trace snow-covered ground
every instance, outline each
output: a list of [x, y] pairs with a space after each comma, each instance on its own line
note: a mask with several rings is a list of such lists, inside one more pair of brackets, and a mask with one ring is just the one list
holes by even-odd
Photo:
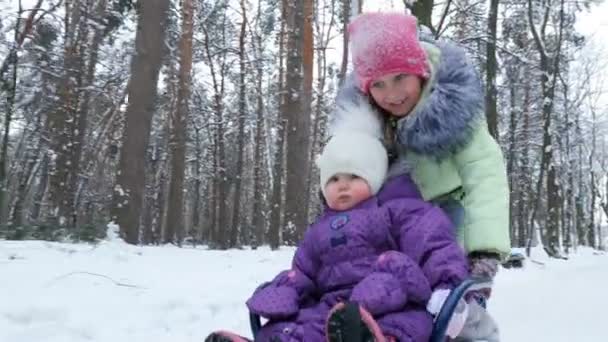
[[[207, 333], [218, 328], [230, 329], [248, 335], [248, 319], [243, 302], [259, 282], [270, 279], [275, 273], [289, 265], [293, 249], [284, 249], [275, 253], [265, 248], [255, 251], [247, 250], [209, 251], [204, 248], [142, 247], [129, 246], [119, 241], [106, 241], [97, 245], [52, 243], [38, 241], [22, 242], [0, 241], [0, 342], [64, 342], [87, 341], [130, 342], [200, 342]], [[598, 342], [608, 340], [606, 313], [608, 306], [608, 256], [596, 254], [589, 250], [581, 250], [568, 261], [540, 259], [545, 264], [528, 263], [524, 270], [504, 270], [499, 273], [490, 309], [501, 325], [503, 341]]]

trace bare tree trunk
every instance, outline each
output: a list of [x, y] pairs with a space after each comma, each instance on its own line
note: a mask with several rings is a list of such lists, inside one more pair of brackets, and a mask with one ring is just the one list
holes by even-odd
[[[526, 246], [526, 241], [532, 237], [527, 234], [534, 228], [529, 226], [528, 219], [530, 212], [530, 204], [534, 202], [533, 187], [531, 175], [530, 144], [524, 144], [524, 148], [522, 153], [519, 179], [519, 183], [524, 184], [523, 189], [523, 194], [526, 194], [520, 200], [518, 212], [519, 212], [519, 241], [521, 247]], [[531, 80], [524, 77], [524, 81], [523, 118], [522, 136], [520, 140], [525, 142], [531, 140], [531, 117], [532, 113], [531, 104]], [[524, 75], [527, 74], [527, 68], [524, 68]]]
[[49, 156], [45, 153], [42, 158], [40, 170], [40, 175], [39, 186], [34, 197], [33, 201], [34, 205], [32, 210], [31, 217], [33, 221], [38, 221], [41, 215], [44, 198], [48, 187], [49, 169]]
[[313, 25], [314, 5], [313, 0], [305, 0], [304, 5], [303, 48], [303, 57], [302, 61], [303, 65], [303, 83], [302, 104], [303, 109], [300, 115], [305, 116], [308, 120], [302, 120], [304, 126], [305, 134], [304, 138], [307, 145], [305, 162], [308, 168], [302, 171], [305, 175], [304, 197], [302, 201], [306, 206], [302, 208], [306, 212], [303, 212], [304, 217], [302, 226], [297, 226], [299, 238], [298, 242], [303, 235], [309, 220], [308, 221], [311, 198], [311, 194], [310, 190], [311, 176], [311, 152], [314, 148], [315, 136], [311, 134], [311, 118], [312, 114], [313, 90], [314, 53], [315, 49], [314, 42]]
[[509, 177], [510, 191], [510, 208], [511, 228], [510, 226], [511, 241], [515, 241], [519, 242], [518, 230], [519, 222], [517, 219], [518, 216], [524, 214], [517, 210], [518, 208], [518, 204], [523, 201], [517, 187], [513, 186], [517, 181], [518, 176], [515, 171], [515, 165], [518, 157], [516, 153], [517, 132], [518, 114], [517, 92], [516, 81], [520, 78], [513, 75], [509, 77], [510, 89], [510, 104], [511, 108], [509, 124], [509, 139], [507, 165], [507, 173]]
[[496, 52], [497, 24], [499, 0], [491, 0], [490, 9], [488, 17], [488, 30], [489, 36], [486, 45], [486, 115], [488, 127], [491, 135], [498, 141], [498, 124], [497, 101], [496, 76], [497, 70]]
[[[578, 167], [576, 180], [578, 180], [578, 191], [575, 197], [576, 215], [576, 227], [577, 245], [588, 245], [586, 231], [587, 227], [585, 217], [583, 199], [584, 184], [583, 171], [583, 165], [585, 164], [582, 144], [578, 144], [577, 150], [578, 160], [577, 159]], [[580, 115], [577, 115], [575, 119], [575, 136], [577, 141], [582, 141], [582, 131]]]
[[194, 5], [192, 0], [184, 0], [182, 3], [182, 30], [179, 44], [180, 62], [178, 94], [177, 95], [177, 105], [171, 117], [172, 125], [171, 124], [172, 133], [170, 138], [171, 170], [169, 189], [169, 197], [167, 215], [167, 233], [163, 239], [165, 243], [176, 243], [181, 246], [185, 234], [184, 221], [184, 189], [185, 165], [187, 120], [189, 107], [192, 61], [192, 50]]
[[167, 161], [164, 157], [157, 161], [155, 178], [155, 182], [151, 184], [153, 193], [153, 223], [151, 227], [144, 227], [144, 230], [151, 229], [152, 242], [156, 243], [162, 243], [162, 235], [166, 226], [167, 208], [169, 194], [168, 193], [168, 178]]
[[139, 242], [139, 227], [145, 183], [144, 177], [145, 171], [145, 155], [149, 140], [151, 120], [154, 112], [157, 84], [164, 46], [164, 36], [170, 0], [148, 0], [138, 3], [139, 15], [135, 41], [136, 47], [136, 53], [131, 62], [131, 76], [129, 92], [129, 101], [126, 112], [125, 131], [121, 149], [119, 167], [114, 194], [114, 204], [112, 212], [113, 219], [117, 222], [120, 228], [121, 235], [128, 243], [135, 244]]
[[589, 211], [590, 213], [590, 219], [588, 227], [586, 240], [589, 242], [589, 246], [593, 248], [597, 248], [596, 229], [595, 217], [596, 205], [597, 205], [596, 200], [600, 195], [596, 182], [596, 174], [594, 162], [597, 158], [596, 154], [597, 148], [597, 119], [596, 112], [592, 107], [591, 112], [592, 116], [591, 141], [591, 149], [588, 160], [590, 172], [591, 200]]
[[568, 254], [573, 246], [572, 235], [573, 221], [573, 215], [575, 214], [574, 201], [574, 179], [573, 174], [575, 171], [574, 161], [572, 157], [571, 134], [570, 104], [569, 93], [569, 86], [566, 82], [562, 82], [564, 102], [566, 128], [565, 141], [565, 159], [564, 164], [567, 165], [567, 180], [566, 178], [567, 185], [565, 203], [566, 210], [564, 212], [564, 235], [563, 244], [565, 249], [565, 253]]
[[[99, 48], [104, 38], [105, 25], [95, 25], [91, 45], [81, 44], [79, 54], [83, 59], [88, 52], [89, 56], [84, 79], [82, 102], [77, 115], [77, 119], [76, 128], [74, 132], [74, 146], [70, 165], [73, 167], [73, 177], [70, 178], [71, 183], [69, 188], [76, 192], [74, 198], [73, 208], [76, 224], [78, 224], [78, 210], [82, 192], [82, 186], [79, 187], [79, 180], [83, 167], [82, 158], [85, 141], [85, 137], [88, 132], [88, 122], [91, 99], [95, 76], [95, 72], [98, 61], [99, 53]], [[95, 10], [95, 17], [97, 20], [105, 17], [107, 6], [107, 0], [98, 0]], [[83, 22], [82, 25], [88, 25], [88, 22]]]
[[[519, 210], [521, 213], [519, 218], [520, 234], [523, 238], [520, 242], [522, 246], [526, 246], [526, 252], [529, 257], [536, 230], [535, 222], [530, 218], [534, 216], [530, 207], [534, 205], [541, 194], [534, 192], [534, 187], [532, 175], [533, 170], [531, 156], [531, 144], [524, 144], [524, 147], [521, 158], [521, 167], [520, 182], [524, 184], [524, 194], [526, 194], [526, 199], [521, 201]], [[532, 81], [525, 77], [524, 79], [523, 121], [522, 136], [521, 141], [529, 141], [532, 137], [532, 106], [531, 93]], [[524, 76], [528, 73], [529, 69], [525, 67]]]
[[[604, 194], [600, 202], [600, 206], [605, 216], [608, 217], [608, 178], [605, 177], [603, 186], [603, 190]], [[598, 233], [599, 246], [600, 250], [605, 251], [607, 247], [605, 244], [605, 240], [603, 232], [600, 223], [599, 235]], [[605, 141], [602, 143], [603, 155], [606, 156], [606, 146]], [[606, 173], [608, 172], [604, 162], [602, 166], [603, 172]]]
[[[7, 199], [8, 187], [7, 166], [9, 137], [15, 102], [17, 80], [18, 60], [18, 55], [16, 50], [10, 52], [11, 56], [9, 65], [12, 67], [12, 72], [9, 80], [3, 80], [2, 85], [2, 91], [7, 93], [6, 99], [4, 121], [4, 129], [0, 151], [0, 224], [5, 222], [9, 205]], [[19, 25], [19, 19], [16, 24]], [[18, 32], [16, 27], [15, 32]]]
[[247, 71], [246, 60], [246, 32], [247, 26], [246, 5], [244, 0], [240, 1], [242, 16], [239, 39], [239, 61], [240, 71], [238, 88], [239, 86], [238, 117], [237, 155], [236, 171], [237, 176], [233, 183], [235, 187], [233, 204], [232, 221], [232, 226], [230, 236], [230, 247], [236, 247], [239, 229], [240, 219], [239, 215], [241, 207], [242, 187], [242, 179], [244, 172], [243, 168], [244, 152], [245, 128], [245, 119], [247, 110], [246, 101], [246, 92], [245, 75]]
[[548, 245], [544, 246], [550, 250], [550, 255], [556, 256], [560, 256], [560, 238], [562, 230], [561, 224], [561, 217], [560, 206], [563, 201], [560, 192], [557, 176], [557, 171], [553, 161], [547, 173], [547, 204], [549, 217], [547, 229], [547, 239]]
[[343, 49], [342, 58], [340, 71], [338, 75], [339, 83], [341, 86], [345, 79], [347, 69], [348, 65], [349, 49], [349, 39], [347, 27], [348, 27], [350, 20], [349, 14], [351, 11], [351, 0], [342, 0], [343, 12], [343, 24], [342, 28], [343, 32]]
[[75, 150], [73, 149], [75, 142], [74, 136], [81, 96], [81, 89], [83, 72], [83, 58], [79, 54], [81, 50], [80, 46], [83, 42], [86, 31], [84, 22], [86, 14], [81, 11], [86, 6], [66, 0], [64, 24], [65, 28], [63, 74], [58, 87], [58, 100], [54, 109], [47, 115], [47, 125], [49, 133], [51, 170], [49, 181], [49, 203], [51, 207], [48, 215], [49, 223], [57, 226], [74, 227], [74, 217], [75, 213], [73, 209], [75, 190], [71, 187], [74, 183], [72, 178], [77, 176], [73, 172], [74, 168], [71, 164]]
[[[24, 154], [23, 161], [24, 166], [17, 178], [19, 181], [15, 195], [15, 199], [12, 213], [8, 222], [16, 226], [20, 226], [24, 224], [25, 217], [24, 213], [26, 197], [30, 190], [30, 187], [34, 177], [33, 177], [36, 166], [40, 164], [41, 139], [37, 139], [36, 146], [27, 146]], [[30, 134], [26, 134], [25, 129], [23, 133], [25, 139], [30, 142], [35, 140], [34, 135], [39, 133], [35, 131]]]
[[280, 101], [277, 124], [277, 140], [275, 146], [275, 151], [273, 173], [273, 177], [270, 226], [267, 239], [272, 249], [278, 249], [280, 242], [281, 231], [282, 225], [281, 220], [283, 208], [282, 201], [283, 176], [284, 170], [283, 166], [284, 160], [286, 99], [288, 95], [285, 84], [284, 77], [285, 73], [284, 68], [285, 43], [286, 27], [285, 23], [289, 15], [289, 9], [287, 5], [287, 0], [282, 0], [282, 13], [281, 28], [279, 38], [279, 97]]
[[220, 184], [219, 139], [217, 132], [218, 128], [216, 123], [217, 119], [217, 105], [213, 105], [214, 111], [213, 118], [214, 126], [212, 131], [213, 133], [213, 142], [211, 148], [212, 152], [211, 152], [213, 163], [213, 177], [210, 188], [211, 195], [210, 198], [210, 218], [211, 222], [209, 232], [209, 239], [211, 244], [215, 245], [219, 244], [219, 235], [220, 195], [221, 197]]
[[[176, 132], [174, 124], [178, 110], [178, 94], [180, 85], [179, 64], [175, 63], [168, 63], [166, 67], [166, 72], [167, 76], [165, 81], [166, 89], [166, 109], [160, 111], [152, 120], [152, 127], [157, 126], [161, 127], [156, 135], [153, 135], [154, 141], [150, 143], [153, 157], [153, 159], [157, 162], [155, 166], [156, 173], [150, 173], [146, 181], [146, 188], [151, 190], [148, 195], [156, 199], [163, 198], [163, 200], [155, 200], [154, 202], [162, 209], [158, 211], [159, 220], [153, 220], [159, 227], [154, 230], [158, 231], [161, 242], [164, 243], [166, 237], [171, 237], [171, 243], [175, 242], [176, 232], [177, 228], [173, 223], [168, 221], [168, 214], [171, 197], [171, 187], [170, 189], [172, 175], [171, 166], [173, 162], [172, 153], [176, 143]], [[179, 52], [179, 41], [176, 55], [181, 59], [181, 52]], [[161, 192], [166, 194], [166, 196], [158, 196]], [[145, 168], [150, 169], [148, 161]], [[154, 182], [149, 181], [153, 178]]]
[[158, 200], [163, 197], [157, 190], [157, 175], [160, 162], [154, 155], [146, 162], [147, 180], [148, 178], [144, 195], [142, 217], [142, 225], [141, 243], [148, 245], [149, 244], [157, 243], [160, 241], [156, 241], [155, 226], [156, 221], [160, 213], [158, 211]]
[[200, 191], [201, 193], [201, 177], [202, 149], [202, 145], [200, 135], [202, 130], [194, 124], [193, 125], [195, 132], [195, 151], [196, 159], [195, 157], [194, 177], [195, 177], [193, 190], [194, 192], [194, 196], [192, 214], [192, 229], [198, 233], [203, 238], [200, 222], [201, 214]]
[[587, 230], [587, 235], [586, 239], [588, 242], [590, 247], [597, 248], [596, 232], [595, 213], [596, 205], [597, 191], [595, 183], [596, 181], [596, 177], [595, 172], [591, 171], [591, 202], [589, 208], [590, 216], [588, 225]]
[[309, 162], [308, 158], [310, 119], [310, 113], [304, 112], [305, 107], [303, 101], [304, 82], [303, 71], [303, 51], [304, 1], [287, 0], [291, 11], [288, 17], [288, 42], [286, 67], [288, 71], [286, 75], [286, 97], [284, 114], [287, 119], [286, 171], [285, 208], [285, 215], [286, 225], [283, 237], [285, 242], [290, 245], [294, 245], [300, 240], [301, 234], [306, 227], [308, 210], [307, 193]]
[[[265, 222], [265, 214], [263, 208], [263, 201], [264, 199], [262, 187], [262, 182], [264, 163], [263, 157], [264, 143], [263, 129], [264, 121], [263, 117], [264, 109], [263, 98], [261, 94], [257, 94], [257, 111], [255, 140], [256, 138], [255, 151], [255, 158], [254, 163], [255, 167], [254, 174], [254, 181], [253, 194], [255, 195], [253, 205], [253, 223], [252, 225], [255, 230], [255, 239], [253, 243], [254, 246], [259, 246], [264, 242]], [[258, 74], [258, 86], [261, 87], [261, 74]]]
[[351, 20], [356, 16], [362, 12], [363, 0], [356, 1], [350, 0], [342, 0], [343, 18], [343, 24], [342, 28], [343, 34], [343, 51], [342, 56], [341, 67], [338, 76], [339, 81], [339, 85], [342, 85], [345, 79], [348, 65], [349, 47], [349, 43], [348, 32], [347, 28]]
[[[225, 128], [224, 117], [225, 113], [222, 101], [225, 91], [225, 75], [227, 67], [226, 58], [226, 53], [224, 53], [220, 70], [221, 75], [216, 100], [216, 105], [218, 109], [218, 116], [217, 131], [218, 135], [217, 139], [218, 143], [219, 173], [220, 177], [219, 181], [220, 189], [219, 214], [220, 247], [224, 249], [229, 247], [229, 226], [230, 220], [228, 208], [229, 194], [230, 184], [227, 177], [226, 149], [225, 138]], [[222, 30], [222, 40], [226, 45], [226, 31]], [[224, 20], [227, 20], [225, 15]]]
[[[224, 107], [222, 100], [225, 92], [225, 74], [228, 68], [226, 60], [227, 48], [217, 57], [212, 54], [211, 49], [212, 41], [208, 31], [203, 26], [204, 36], [204, 46], [207, 60], [211, 73], [214, 92], [213, 99], [214, 131], [213, 153], [214, 167], [213, 190], [213, 197], [214, 221], [212, 229], [213, 243], [224, 249], [228, 248], [229, 242], [229, 219], [228, 205], [229, 185], [226, 172], [225, 134]], [[225, 28], [221, 34], [221, 41], [224, 47], [227, 42]], [[219, 68], [215, 65], [214, 58], [220, 58], [220, 63]], [[226, 16], [224, 13], [222, 21], [226, 22]]]
[[[263, 200], [264, 198], [262, 189], [264, 161], [264, 157], [263, 153], [265, 144], [264, 129], [264, 115], [265, 111], [264, 104], [264, 100], [262, 92], [263, 72], [263, 62], [261, 58], [263, 54], [262, 36], [259, 29], [256, 35], [255, 46], [258, 50], [256, 62], [256, 86], [257, 90], [256, 99], [256, 124], [255, 135], [254, 168], [253, 193], [254, 195], [252, 213], [252, 224], [254, 231], [254, 240], [252, 244], [255, 248], [264, 242], [265, 222], [265, 217], [263, 209]], [[261, 8], [261, 0], [258, 3], [258, 17], [255, 22], [260, 22]]]
[[[546, 46], [544, 31], [545, 23], [540, 24], [543, 31], [539, 33], [534, 25], [532, 1], [528, 0], [528, 15], [529, 23], [540, 58], [541, 85], [543, 100], [542, 110], [543, 118], [543, 140], [541, 156], [541, 170], [537, 187], [537, 194], [540, 194], [543, 184], [546, 189], [548, 218], [544, 239], [544, 247], [551, 256], [558, 256], [560, 252], [559, 240], [560, 228], [560, 220], [558, 207], [560, 202], [560, 196], [557, 182], [555, 166], [552, 159], [553, 153], [551, 116], [553, 109], [554, 98], [561, 51], [564, 10], [564, 0], [561, 0], [559, 33], [557, 47], [553, 57], [549, 57]], [[539, 205], [540, 195], [533, 210], [531, 225], [535, 221]], [[548, 14], [551, 10], [550, 6], [546, 6], [542, 9]], [[546, 14], [543, 18], [546, 22], [550, 16]], [[544, 182], [545, 171], [547, 176]]]

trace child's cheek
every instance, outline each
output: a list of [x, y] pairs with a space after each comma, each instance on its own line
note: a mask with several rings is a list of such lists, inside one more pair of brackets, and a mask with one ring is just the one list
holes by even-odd
[[353, 189], [353, 197], [355, 197], [360, 200], [363, 200], [368, 198], [371, 197], [371, 192], [367, 184], [363, 184], [358, 186]]

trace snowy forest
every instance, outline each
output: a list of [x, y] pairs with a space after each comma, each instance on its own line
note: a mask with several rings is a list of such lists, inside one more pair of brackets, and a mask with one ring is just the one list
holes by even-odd
[[[326, 139], [327, 121], [338, 89], [349, 70], [347, 24], [352, 17], [378, 1], [371, 0], [0, 0], [0, 123], [0, 238], [88, 241], [104, 238], [109, 223], [119, 226], [121, 237], [130, 244], [204, 244], [214, 249], [267, 245], [295, 245], [319, 208], [319, 177], [313, 161]], [[604, 250], [608, 243], [605, 227], [608, 210], [608, 148], [606, 138], [608, 104], [604, 80], [608, 69], [601, 50], [576, 29], [576, 23], [599, 2], [592, 0], [393, 0], [393, 11], [409, 11], [438, 39], [452, 40], [465, 47], [478, 68], [486, 91], [486, 116], [490, 130], [503, 149], [510, 183], [511, 235], [513, 247], [524, 247], [541, 242], [550, 255], [561, 258], [580, 245]]]

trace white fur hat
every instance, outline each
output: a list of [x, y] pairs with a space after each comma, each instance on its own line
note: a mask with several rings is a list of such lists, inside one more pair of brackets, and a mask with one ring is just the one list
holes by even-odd
[[[372, 193], [376, 194], [383, 184], [388, 168], [388, 159], [387, 152], [382, 143], [382, 126], [379, 114], [375, 112], [365, 97], [359, 96], [351, 100], [338, 102], [332, 114], [333, 121], [330, 127], [331, 138], [325, 146], [322, 153], [318, 158], [316, 163], [320, 171], [320, 187], [325, 197], [325, 186], [330, 178], [339, 173], [347, 173], [354, 174], [365, 179], [370, 186]], [[334, 127], [336, 123], [340, 123], [339, 128]]]
[[325, 196], [325, 186], [331, 177], [339, 173], [345, 173], [357, 175], [367, 181], [371, 189], [372, 194], [376, 194], [383, 184], [387, 172], [388, 164], [388, 159], [386, 150], [379, 139], [368, 134], [357, 132], [353, 132], [349, 133], [343, 132], [332, 137], [326, 145], [322, 153], [317, 160], [317, 165], [320, 171], [320, 183], [323, 194]]

